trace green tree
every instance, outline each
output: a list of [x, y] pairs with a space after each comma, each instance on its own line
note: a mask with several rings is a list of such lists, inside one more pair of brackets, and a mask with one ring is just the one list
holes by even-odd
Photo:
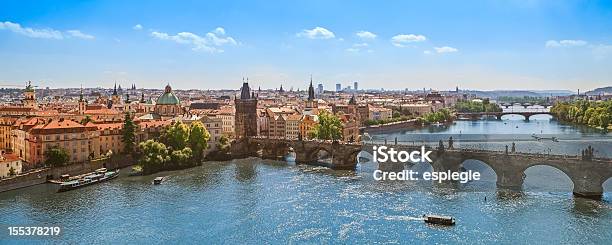
[[202, 122], [197, 121], [192, 123], [189, 132], [189, 139], [188, 137], [189, 146], [193, 152], [194, 159], [198, 162], [202, 159], [204, 151], [208, 146], [208, 142], [210, 138], [210, 135], [208, 131], [204, 126]]
[[230, 144], [228, 137], [224, 135], [220, 136], [216, 144], [217, 151], [218, 150], [222, 152], [225, 152], [229, 150]]
[[86, 115], [85, 118], [83, 118], [80, 122], [80, 124], [84, 125], [92, 121], [92, 120], [90, 116], [91, 115]]
[[16, 170], [11, 166], [9, 169], [9, 174], [8, 172], [9, 176], [13, 176], [16, 175]]
[[124, 145], [124, 152], [129, 154], [133, 153], [135, 144], [135, 132], [136, 126], [133, 121], [129, 112], [126, 112], [122, 131], [122, 141]]
[[319, 113], [319, 121], [312, 131], [311, 136], [313, 138], [325, 140], [337, 140], [342, 138], [343, 126], [339, 118], [336, 116], [324, 110]]
[[392, 118], [397, 118], [401, 117], [401, 113], [398, 111], [394, 110], [392, 114]]
[[600, 125], [597, 126], [599, 126], [603, 128], [603, 129], [607, 129], [609, 125], [611, 122], [612, 118], [612, 114], [608, 113], [609, 112], [605, 112], [601, 114], [600, 115], [600, 121], [599, 119]]
[[140, 159], [139, 164], [141, 166], [144, 173], [152, 173], [164, 169], [165, 165], [170, 159], [168, 155], [168, 151], [166, 147], [163, 143], [157, 142], [153, 140], [147, 140], [147, 141], [140, 143], [139, 146], [142, 155]]
[[190, 166], [194, 165], [192, 159], [193, 156], [192, 151], [189, 147], [186, 147], [181, 150], [175, 150], [170, 153], [170, 162], [174, 165], [171, 167], [177, 167], [175, 166], [182, 167]]
[[46, 161], [45, 159], [45, 164], [51, 166], [62, 166], [66, 164], [70, 159], [70, 157], [67, 151], [63, 148], [56, 146], [49, 148], [44, 154]]
[[179, 120], [178, 120], [165, 129], [160, 138], [163, 143], [174, 150], [181, 150], [187, 146], [189, 135], [189, 128], [183, 123]]

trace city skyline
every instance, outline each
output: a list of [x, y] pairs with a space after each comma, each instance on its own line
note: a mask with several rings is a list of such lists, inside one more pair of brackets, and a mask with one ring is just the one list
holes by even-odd
[[165, 1], [145, 2], [93, 1], [89, 2], [11, 1], [5, 3], [0, 13], [0, 51], [4, 57], [0, 62], [0, 85], [20, 85], [30, 80], [42, 87], [78, 87], [82, 84], [96, 84], [88, 87], [112, 87], [115, 82], [129, 84], [136, 83], [139, 87], [158, 88], [169, 82], [177, 89], [236, 89], [241, 77], [249, 77], [254, 86], [265, 88], [291, 87], [304, 89], [312, 73], [314, 84], [323, 83], [326, 90], [332, 90], [336, 82], [345, 87], [358, 80], [360, 89], [419, 90], [424, 87], [439, 90], [448, 90], [456, 87], [478, 90], [534, 90], [561, 89], [586, 91], [612, 84], [612, 31], [608, 28], [612, 22], [612, 5], [603, 1], [484, 1], [476, 3], [441, 1], [426, 3], [389, 2], [385, 3], [301, 2], [289, 4], [281, 2], [218, 2], [173, 4]]

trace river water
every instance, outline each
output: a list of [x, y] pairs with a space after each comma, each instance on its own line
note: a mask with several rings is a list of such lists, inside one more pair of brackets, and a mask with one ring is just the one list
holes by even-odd
[[[465, 162], [464, 167], [481, 171], [483, 180], [460, 184], [436, 184], [428, 182], [396, 181], [375, 181], [371, 174], [377, 167], [375, 163], [361, 163], [355, 171], [338, 171], [286, 162], [251, 158], [226, 162], [211, 162], [202, 167], [138, 177], [121, 176], [109, 182], [64, 193], [56, 193], [53, 185], [40, 185], [0, 194], [0, 225], [45, 225], [62, 227], [64, 233], [59, 237], [36, 240], [42, 242], [123, 244], [133, 240], [142, 243], [264, 244], [269, 243], [443, 243], [586, 243], [609, 244], [612, 240], [612, 196], [607, 192], [602, 200], [598, 201], [573, 197], [571, 180], [552, 167], [538, 166], [527, 169], [523, 192], [496, 190], [494, 173], [484, 164], [477, 162]], [[501, 121], [458, 121], [449, 126], [373, 135], [373, 141], [388, 139], [410, 142], [416, 137], [424, 141], [429, 133], [441, 135], [461, 135], [462, 144], [498, 147], [517, 140], [513, 135], [538, 133], [559, 135], [569, 140], [556, 142], [567, 146], [553, 147], [555, 151], [574, 151], [585, 145], [594, 144], [601, 154], [609, 154], [609, 136], [595, 131], [563, 125], [544, 116], [538, 120], [523, 121], [511, 116]], [[453, 215], [458, 221], [454, 228], [425, 225], [419, 217], [428, 213]], [[527, 138], [516, 147], [525, 151], [541, 144], [547, 149], [552, 142], [529, 142]], [[501, 134], [490, 144], [480, 142], [479, 134]], [[158, 187], [151, 184], [152, 178], [168, 174], [168, 180]], [[418, 164], [410, 168], [427, 169], [426, 165]], [[605, 184], [606, 191], [612, 191], [609, 179]]]

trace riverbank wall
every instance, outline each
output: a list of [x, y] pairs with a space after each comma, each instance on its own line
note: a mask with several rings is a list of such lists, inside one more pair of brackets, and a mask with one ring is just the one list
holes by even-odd
[[120, 156], [122, 157], [117, 156], [117, 157], [95, 160], [83, 163], [78, 163], [57, 167], [53, 167], [37, 169], [8, 178], [0, 180], [0, 192], [3, 192], [45, 183], [49, 180], [58, 178], [65, 173], [73, 176], [95, 171], [96, 169], [103, 168], [114, 169], [126, 167], [132, 165], [133, 161], [130, 157]]
[[422, 124], [419, 120], [415, 119], [411, 119], [411, 120], [402, 121], [390, 123], [379, 125], [374, 125], [363, 128], [363, 132], [366, 133], [371, 134], [388, 132], [409, 129], [415, 129], [422, 126]]

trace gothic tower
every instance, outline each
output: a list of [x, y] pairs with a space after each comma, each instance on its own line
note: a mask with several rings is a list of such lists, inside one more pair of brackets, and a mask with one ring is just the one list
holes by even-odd
[[[111, 98], [113, 106], [114, 105], [120, 105], [121, 103], [121, 99], [118, 92], [117, 86], [116, 82], [113, 91], [113, 93]], [[119, 84], [119, 89], [121, 89], [121, 87]]]
[[86, 106], [87, 102], [84, 99], [82, 86], [81, 88], [80, 94], [79, 98], [78, 107], [78, 112], [81, 116], [82, 115], [84, 114], [86, 110]]
[[235, 106], [236, 110], [235, 115], [235, 135], [236, 139], [252, 136], [257, 136], [257, 99], [254, 94], [251, 90], [248, 83], [248, 78], [246, 83], [244, 81], [241, 89], [240, 98], [235, 98]]
[[306, 107], [307, 109], [318, 108], [318, 103], [315, 98], [315, 94], [314, 89], [312, 82], [312, 78], [311, 76], [310, 84], [308, 90], [308, 98], [306, 102]]

